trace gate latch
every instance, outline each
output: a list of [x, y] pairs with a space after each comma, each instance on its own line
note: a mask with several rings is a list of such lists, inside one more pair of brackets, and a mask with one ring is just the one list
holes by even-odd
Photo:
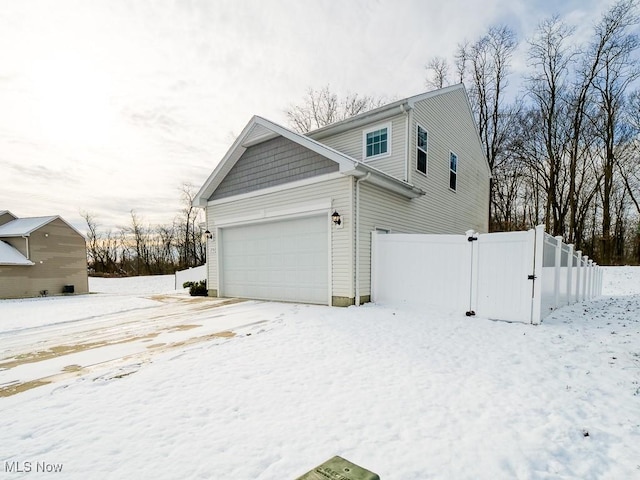
[[535, 280], [537, 277], [535, 275], [531, 274], [532, 275], [528, 275], [528, 280]]
[[478, 239], [478, 237], [469, 236], [467, 239], [469, 243], [470, 242], [477, 241]]

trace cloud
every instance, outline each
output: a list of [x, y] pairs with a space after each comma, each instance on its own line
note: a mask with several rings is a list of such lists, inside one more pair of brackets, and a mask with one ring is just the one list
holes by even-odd
[[598, 16], [603, 3], [595, 0], [538, 1], [510, 0], [427, 2], [420, 0], [318, 0], [311, 2], [296, 0], [207, 0], [135, 2], [119, 0], [85, 2], [24, 0], [6, 3], [0, 22], [0, 44], [14, 46], [0, 50], [0, 161], [0, 207], [31, 215], [57, 213], [78, 219], [80, 209], [93, 210], [109, 225], [126, 222], [131, 208], [159, 223], [170, 222], [180, 203], [176, 190], [184, 181], [202, 185], [236, 136], [255, 113], [286, 125], [284, 109], [302, 99], [307, 88], [328, 85], [339, 94], [353, 93], [402, 98], [425, 91], [425, 63], [435, 55], [451, 58], [458, 42], [479, 37], [490, 25], [506, 22], [516, 30], [522, 42], [513, 70], [524, 71], [525, 40], [540, 19], [556, 13], [589, 26]]

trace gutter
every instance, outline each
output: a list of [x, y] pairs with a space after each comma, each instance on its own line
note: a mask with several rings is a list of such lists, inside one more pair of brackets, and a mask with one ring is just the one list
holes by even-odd
[[26, 257], [29, 261], [30, 260], [30, 256], [29, 241], [29, 236], [27, 235], [22, 235], [23, 236], [21, 237], [25, 239], [26, 249]]
[[344, 120], [307, 133], [304, 135], [315, 140], [320, 140], [325, 137], [335, 135], [360, 126], [375, 123], [404, 112], [410, 104], [405, 100], [397, 103], [384, 106]]
[[355, 283], [355, 305], [360, 306], [360, 220], [360, 183], [368, 180], [372, 172], [368, 172], [365, 176], [356, 180], [356, 220], [355, 225], [356, 229], [355, 242]]
[[351, 175], [360, 178], [371, 174], [370, 184], [371, 183], [408, 198], [416, 198], [425, 195], [425, 191], [417, 187], [375, 168], [361, 162], [358, 162], [352, 170], [341, 172], [346, 175]]

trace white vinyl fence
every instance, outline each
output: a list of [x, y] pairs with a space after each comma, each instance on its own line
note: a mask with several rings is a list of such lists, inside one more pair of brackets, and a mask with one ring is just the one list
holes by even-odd
[[177, 290], [182, 288], [183, 283], [188, 281], [197, 282], [202, 280], [206, 280], [207, 276], [206, 265], [207, 264], [196, 267], [192, 267], [188, 269], [180, 271], [175, 271], [175, 289]]
[[543, 226], [528, 231], [482, 234], [474, 234], [471, 230], [465, 235], [372, 234], [372, 300], [377, 303], [422, 305], [456, 310], [493, 319], [537, 324], [552, 311], [561, 306], [590, 299], [601, 294], [602, 284], [602, 271], [593, 261], [573, 250], [573, 246], [564, 244], [561, 237], [553, 237], [545, 233]]

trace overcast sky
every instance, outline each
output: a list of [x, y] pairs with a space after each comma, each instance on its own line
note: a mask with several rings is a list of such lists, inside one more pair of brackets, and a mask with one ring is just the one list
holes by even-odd
[[[92, 212], [104, 229], [128, 224], [132, 208], [149, 224], [170, 223], [180, 208], [180, 187], [185, 182], [200, 187], [254, 113], [286, 126], [285, 108], [301, 100], [309, 87], [319, 88], [327, 84], [338, 94], [355, 93], [401, 99], [425, 91], [425, 63], [435, 55], [450, 57], [460, 41], [475, 39], [494, 24], [507, 24], [517, 33], [523, 45], [539, 21], [554, 14], [585, 28], [590, 27], [612, 0], [258, 0], [252, 1], [230, 0], [0, 0], [0, 210], [9, 210], [18, 216], [60, 215], [84, 231], [80, 211]], [[526, 56], [520, 55], [513, 63], [516, 71], [526, 68]]]

